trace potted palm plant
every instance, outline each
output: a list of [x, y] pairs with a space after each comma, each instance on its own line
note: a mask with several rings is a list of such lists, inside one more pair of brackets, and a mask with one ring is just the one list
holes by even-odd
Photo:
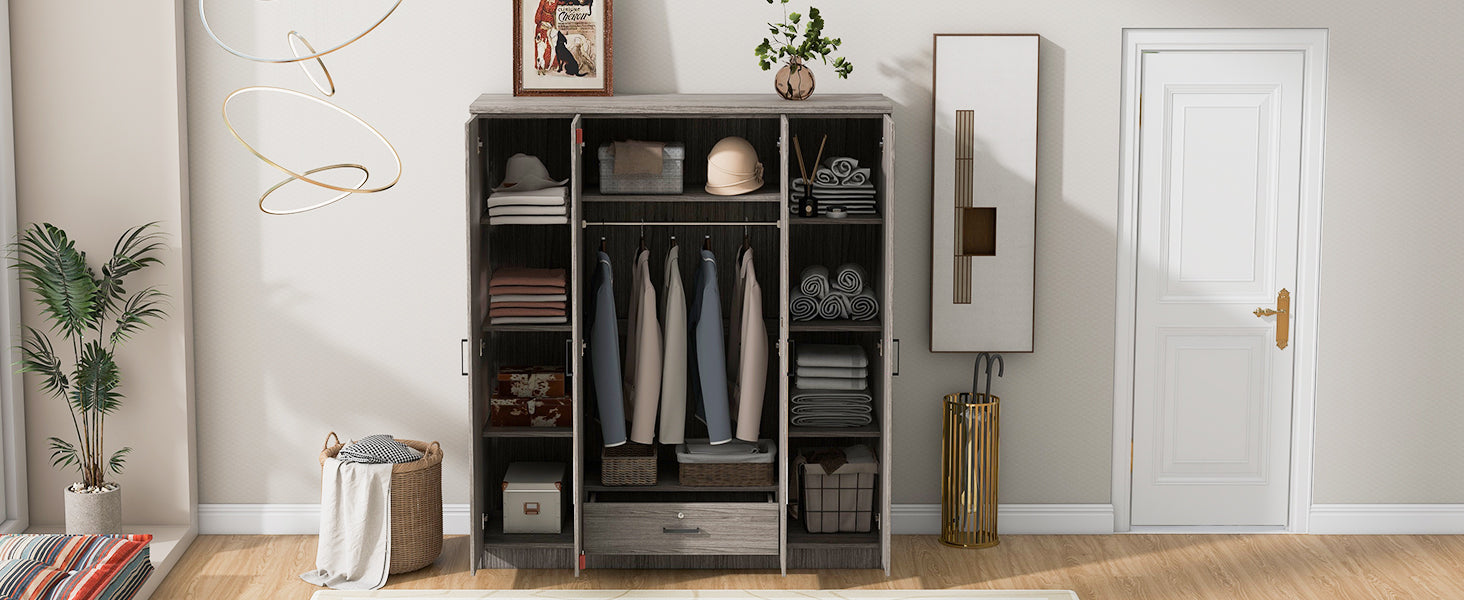
[[124, 288], [124, 277], [163, 261], [155, 255], [165, 246], [154, 222], [127, 229], [115, 244], [111, 256], [95, 272], [64, 230], [47, 223], [28, 227], [13, 246], [16, 260], [13, 265], [35, 296], [50, 332], [27, 326], [23, 333], [19, 371], [39, 375], [39, 386], [43, 393], [67, 403], [74, 426], [75, 440], [49, 437], [52, 466], [78, 469], [82, 479], [65, 490], [65, 517], [67, 534], [117, 533], [121, 525], [120, 485], [106, 480], [108, 473], [120, 475], [131, 447], [123, 447], [106, 455], [104, 420], [122, 406], [121, 376], [114, 357], [118, 348], [136, 333], [166, 316], [164, 305], [167, 296], [154, 286], [130, 293]]

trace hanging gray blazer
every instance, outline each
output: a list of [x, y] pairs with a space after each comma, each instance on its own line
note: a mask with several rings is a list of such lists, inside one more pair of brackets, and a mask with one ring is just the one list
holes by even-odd
[[624, 379], [625, 387], [625, 409], [631, 423], [630, 440], [642, 444], [654, 443], [662, 370], [661, 331], [657, 320], [656, 291], [650, 279], [649, 251], [641, 250], [636, 255], [629, 305]]
[[697, 376], [692, 378], [693, 396], [697, 399], [696, 414], [707, 426], [710, 443], [719, 444], [731, 441], [732, 436], [728, 398], [726, 363], [716, 262], [713, 252], [701, 249], [694, 287], [694, 297], [691, 305], [689, 322], [692, 338], [689, 349], [694, 356], [693, 364], [697, 371]]
[[604, 252], [599, 251], [594, 290], [594, 309], [590, 335], [591, 367], [593, 371], [593, 380], [605, 447], [618, 446], [627, 442], [623, 398], [620, 377], [621, 371], [618, 336], [618, 327], [613, 287], [613, 277], [610, 257]]
[[677, 246], [673, 245], [667, 254], [664, 270], [661, 322], [663, 329], [663, 351], [659, 437], [663, 444], [683, 444], [687, 402], [688, 364], [688, 339], [686, 298], [679, 267], [679, 254]]

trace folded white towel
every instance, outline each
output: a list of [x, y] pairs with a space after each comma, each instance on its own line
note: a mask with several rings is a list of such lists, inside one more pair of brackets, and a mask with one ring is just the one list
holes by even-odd
[[861, 391], [867, 389], [868, 385], [867, 380], [863, 379], [829, 378], [795, 377], [795, 386], [804, 390], [829, 390], [852, 391]]
[[796, 359], [795, 364], [800, 367], [806, 366], [821, 367], [844, 367], [863, 368], [868, 366], [868, 358], [863, 348], [859, 346], [849, 345], [801, 344], [796, 347]]
[[562, 216], [567, 215], [567, 209], [563, 204], [551, 206], [525, 205], [510, 205], [493, 207], [489, 209], [489, 216], [494, 217], [514, 215], [543, 216]]
[[868, 378], [868, 368], [829, 367], [797, 366], [795, 375], [802, 377], [822, 377], [845, 378]]
[[490, 217], [490, 225], [543, 225], [568, 224], [568, 216], [512, 216]]

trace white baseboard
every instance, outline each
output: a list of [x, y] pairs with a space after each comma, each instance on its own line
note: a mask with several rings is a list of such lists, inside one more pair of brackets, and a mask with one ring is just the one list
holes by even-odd
[[[997, 520], [999, 534], [1112, 534], [1114, 530], [1114, 510], [1111, 504], [1003, 504], [998, 507]], [[892, 508], [892, 534], [923, 534], [934, 535], [940, 533], [940, 504], [894, 504]]]
[[[319, 504], [199, 504], [199, 530], [201, 535], [302, 535], [318, 533]], [[1113, 507], [1108, 504], [1012, 504], [999, 506], [998, 517], [999, 532], [1005, 534], [1108, 534], [1113, 532]], [[892, 534], [939, 534], [940, 504], [897, 504], [892, 507]], [[463, 536], [469, 532], [469, 509], [467, 504], [444, 504], [444, 533]]]
[[1314, 534], [1464, 534], [1464, 504], [1313, 504], [1309, 512], [1309, 533]]
[[[198, 508], [199, 529], [200, 535], [318, 535], [320, 509], [318, 504], [200, 504]], [[469, 533], [469, 506], [465, 504], [443, 504], [444, 533], [451, 535], [465, 535]]]

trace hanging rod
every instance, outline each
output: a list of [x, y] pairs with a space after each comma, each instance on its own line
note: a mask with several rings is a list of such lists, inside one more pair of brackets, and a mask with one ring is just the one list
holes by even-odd
[[639, 227], [646, 226], [688, 226], [697, 227], [702, 226], [725, 227], [782, 227], [780, 222], [739, 222], [681, 221], [671, 222], [667, 221], [651, 222], [630, 221], [606, 222], [582, 221], [582, 228], [587, 228], [591, 226], [612, 226], [616, 227], [627, 226]]

